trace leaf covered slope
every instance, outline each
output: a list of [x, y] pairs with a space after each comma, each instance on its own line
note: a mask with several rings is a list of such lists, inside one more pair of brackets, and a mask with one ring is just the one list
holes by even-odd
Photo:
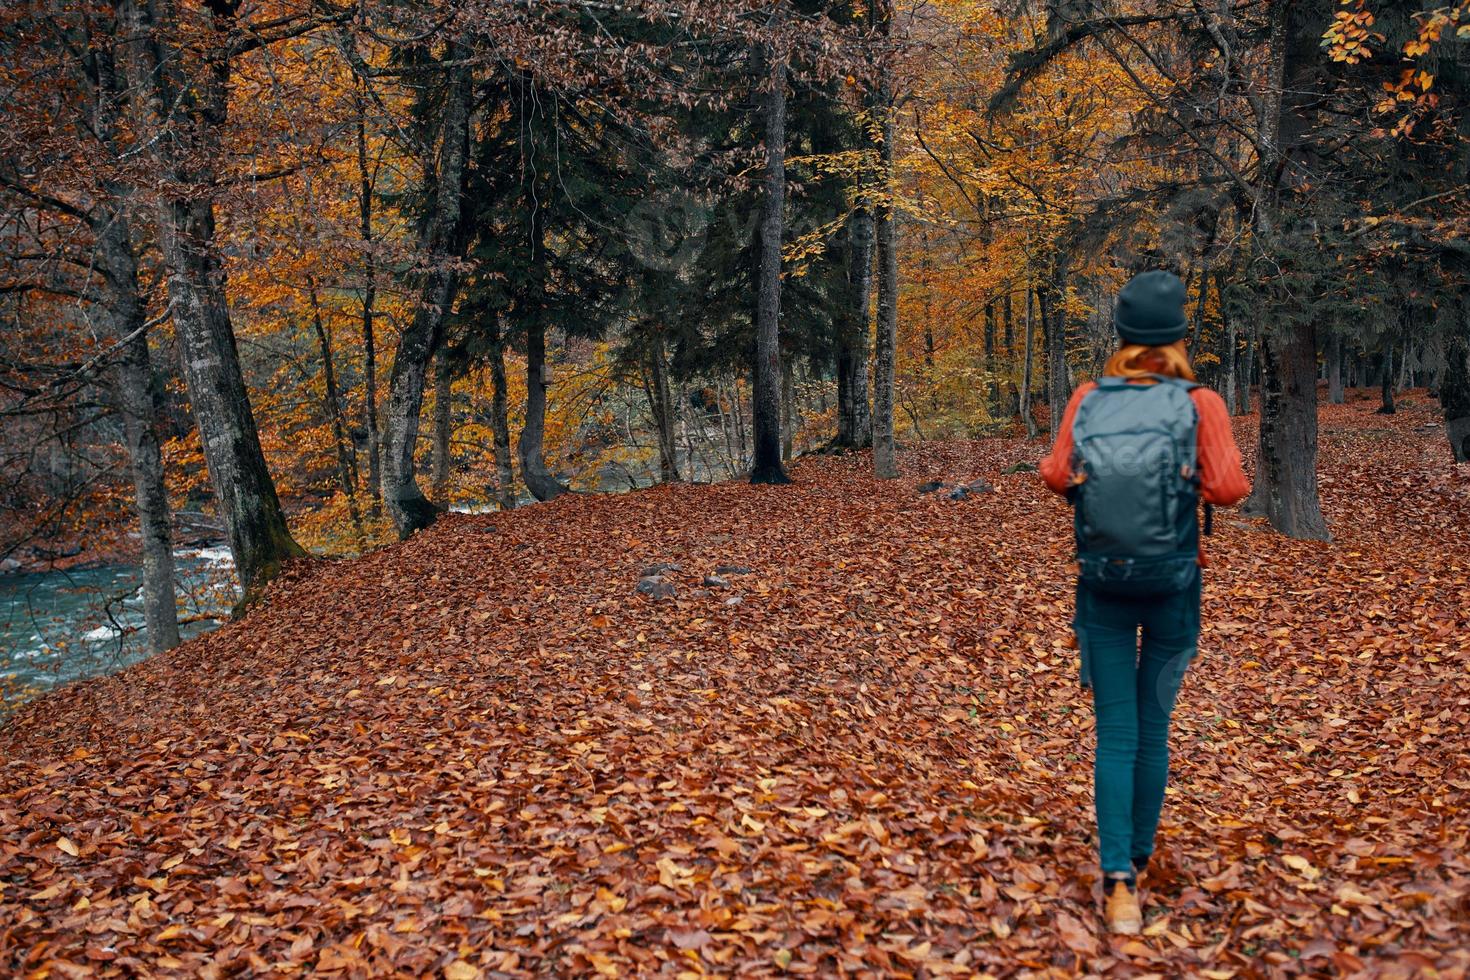
[[[0, 730], [0, 971], [80, 972], [346, 971], [351, 974], [858, 972], [929, 975], [1037, 970], [1256, 976], [1268, 973], [1411, 975], [1432, 965], [1459, 977], [1467, 967], [1467, 759], [1470, 478], [1441, 462], [1441, 441], [1420, 409], [1384, 419], [1359, 402], [1324, 412], [1324, 492], [1337, 543], [1292, 542], [1223, 514], [1212, 542], [1202, 650], [1175, 715], [1174, 768], [1144, 936], [1111, 944], [1099, 931], [1091, 842], [1091, 713], [1069, 645], [1068, 513], [1029, 473], [1001, 474], [1039, 449], [1011, 440], [922, 446], [903, 455], [904, 479], [878, 485], [860, 458], [805, 461], [795, 487], [673, 486], [617, 497], [579, 496], [491, 518], [462, 516], [354, 562], [297, 567], [247, 619], [115, 676], [70, 687], [33, 703]], [[656, 602], [634, 592], [641, 570], [668, 561], [678, 597]], [[923, 479], [993, 482], [997, 490], [961, 500], [915, 491]], [[701, 579], [728, 564], [751, 569], [705, 591]]]

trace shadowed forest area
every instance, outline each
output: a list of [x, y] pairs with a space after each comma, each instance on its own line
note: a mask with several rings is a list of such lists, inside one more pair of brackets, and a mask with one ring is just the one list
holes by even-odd
[[[1470, 427], [1470, 2], [1103, 0], [638, 1], [20, 0], [0, 16], [0, 750], [0, 967], [34, 976], [341, 972], [350, 975], [676, 974], [1462, 976], [1469, 968], [1465, 741]], [[1248, 500], [1213, 517], [1199, 655], [1174, 724], [1175, 772], [1149, 885], [1165, 900], [1134, 938], [1101, 935], [1088, 794], [1094, 725], [1073, 645], [1072, 519], [1034, 472], [1072, 397], [1118, 350], [1114, 298], [1137, 273], [1160, 268], [1184, 282], [1184, 345], [1200, 382], [1223, 398], [1254, 485]]]

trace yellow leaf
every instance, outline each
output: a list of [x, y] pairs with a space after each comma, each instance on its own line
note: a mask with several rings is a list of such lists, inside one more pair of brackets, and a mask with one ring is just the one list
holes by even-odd
[[76, 844], [66, 837], [62, 837], [57, 840], [56, 845], [60, 850], [69, 855], [75, 857], [79, 856], [79, 849]]
[[473, 965], [463, 960], [455, 960], [445, 966], [443, 971], [445, 980], [476, 980], [480, 975], [480, 970]]
[[1306, 858], [1293, 854], [1287, 854], [1282, 856], [1282, 862], [1308, 879], [1313, 880], [1320, 876], [1320, 872]]

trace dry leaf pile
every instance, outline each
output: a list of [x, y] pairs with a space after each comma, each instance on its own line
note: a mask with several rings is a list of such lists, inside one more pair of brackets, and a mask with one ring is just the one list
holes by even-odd
[[[1470, 967], [1470, 772], [1467, 765], [1470, 475], [1454, 468], [1423, 409], [1384, 419], [1360, 402], [1323, 411], [1323, 491], [1337, 542], [1300, 544], [1222, 512], [1213, 538], [1202, 649], [1175, 714], [1174, 770], [1144, 936], [1112, 941], [1100, 931], [1091, 831], [1091, 712], [1071, 650], [1068, 514], [1031, 473], [1001, 474], [1041, 448], [1009, 440], [914, 447], [899, 482], [872, 482], [865, 458], [804, 461], [795, 487], [684, 486], [613, 497], [575, 497], [505, 515], [448, 518], [425, 535], [354, 562], [296, 568], [251, 617], [114, 677], [76, 685], [34, 702], [0, 732], [0, 971], [47, 976], [144, 972], [379, 975], [853, 973], [926, 976], [988, 974], [1464, 976]], [[915, 490], [923, 480], [992, 482], [997, 490], [961, 500]], [[659, 601], [634, 592], [643, 570], [660, 562], [677, 596]]]

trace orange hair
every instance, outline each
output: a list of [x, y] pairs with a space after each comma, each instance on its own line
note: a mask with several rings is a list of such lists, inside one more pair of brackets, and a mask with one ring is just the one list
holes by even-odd
[[1109, 358], [1103, 370], [1105, 376], [1136, 378], [1157, 374], [1195, 381], [1196, 376], [1186, 352], [1179, 345], [1149, 346], [1134, 344], [1127, 344]]

